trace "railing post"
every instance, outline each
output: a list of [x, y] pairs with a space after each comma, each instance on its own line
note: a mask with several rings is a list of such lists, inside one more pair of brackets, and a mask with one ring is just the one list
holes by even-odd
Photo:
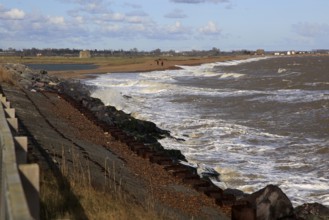
[[39, 184], [40, 179], [39, 170], [39, 166], [36, 164], [25, 164], [23, 165], [19, 165], [20, 177], [21, 178], [25, 194], [29, 208], [31, 214], [34, 219], [39, 220], [40, 212], [39, 193], [40, 189]]
[[[39, 199], [39, 168], [37, 164], [24, 164], [27, 160], [27, 137], [15, 137], [16, 147], [15, 146], [12, 131], [17, 134], [18, 130], [18, 122], [16, 117], [15, 119], [15, 109], [10, 109], [10, 104], [2, 94], [0, 94], [1, 103], [0, 104], [0, 191], [0, 219], [17, 220], [23, 219], [21, 220], [39, 219], [40, 208]], [[7, 114], [10, 118], [5, 118]], [[11, 126], [12, 130], [9, 128]]]
[[15, 137], [14, 139], [15, 143], [15, 147], [16, 157], [17, 164], [23, 164], [27, 163], [28, 144], [28, 140], [27, 137], [23, 137], [23, 136], [21, 137]]

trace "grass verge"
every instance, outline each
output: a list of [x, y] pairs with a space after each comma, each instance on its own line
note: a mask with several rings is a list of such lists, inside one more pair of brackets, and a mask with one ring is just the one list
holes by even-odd
[[7, 72], [5, 68], [4, 70], [0, 64], [0, 82], [5, 82], [11, 85], [15, 85], [16, 83], [15, 84], [16, 80], [14, 78], [13, 80], [13, 75], [9, 73], [8, 74], [8, 70]]
[[54, 172], [50, 170], [46, 170], [42, 172], [41, 177], [40, 189], [41, 211], [40, 219], [95, 219], [100, 220], [104, 219], [110, 220], [143, 219], [163, 219], [163, 217], [159, 216], [150, 204], [145, 207], [129, 202], [124, 192], [122, 191], [120, 186], [110, 187], [118, 184], [110, 181], [112, 180], [107, 178], [104, 189], [99, 189], [92, 186], [89, 169], [85, 169], [88, 165], [83, 158], [77, 153], [72, 151], [72, 160], [73, 166], [68, 166], [63, 154], [60, 166], [60, 173], [54, 174]]

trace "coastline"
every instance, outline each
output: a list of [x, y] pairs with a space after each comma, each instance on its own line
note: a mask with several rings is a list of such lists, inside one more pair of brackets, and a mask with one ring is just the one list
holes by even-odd
[[[74, 74], [70, 73], [64, 73], [63, 78], [66, 79], [71, 79], [71, 78], [75, 79], [79, 79], [81, 77], [89, 76], [87, 75], [91, 73], [86, 73], [78, 71]], [[128, 70], [132, 70], [128, 68], [132, 68], [135, 66], [133, 65], [128, 65], [126, 68], [127, 71], [121, 71], [124, 72], [134, 72]], [[100, 68], [96, 70], [95, 69], [95, 73], [92, 74], [98, 74], [102, 72], [96, 72], [100, 70], [102, 69]], [[202, 63], [196, 63], [195, 61], [195, 65], [198, 65], [204, 63], [208, 63], [203, 60]], [[64, 87], [69, 90], [73, 87], [67, 86]], [[187, 65], [185, 64], [174, 64], [177, 65]], [[78, 90], [74, 89], [78, 94], [79, 94]], [[169, 67], [166, 68], [173, 68], [168, 64]], [[89, 103], [87, 99], [86, 106]], [[92, 105], [90, 107], [92, 108], [96, 106]], [[192, 65], [193, 65], [194, 62], [189, 63]], [[81, 100], [78, 102], [82, 102], [85, 100]], [[55, 75], [55, 73], [52, 73], [52, 75]], [[77, 76], [77, 78], [76, 78], [72, 76]], [[217, 62], [219, 61], [215, 61], [213, 62]], [[152, 71], [154, 70], [150, 70], [148, 71]], [[200, 60], [197, 61], [200, 62]], [[226, 59], [229, 60], [231, 59]], [[224, 61], [226, 60], [221, 60]], [[248, 57], [250, 57], [249, 55]], [[83, 98], [85, 98], [84, 96]], [[56, 75], [57, 77], [57, 74]], [[97, 106], [96, 107], [97, 109]]]

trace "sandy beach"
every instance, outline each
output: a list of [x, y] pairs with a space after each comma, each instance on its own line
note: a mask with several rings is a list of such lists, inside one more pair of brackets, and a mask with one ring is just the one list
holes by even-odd
[[[141, 62], [134, 63], [133, 59], [120, 64], [113, 64], [104, 62], [100, 63], [95, 62], [94, 64], [97, 65], [97, 68], [89, 70], [81, 70], [59, 71], [49, 71], [49, 74], [57, 76], [65, 79], [72, 78], [79, 78], [90, 77], [91, 74], [99, 74], [110, 73], [117, 72], [115, 73], [126, 72], [145, 72], [161, 70], [172, 69], [179, 69], [178, 65], [185, 65], [189, 66], [194, 65], [199, 65], [207, 63], [222, 62], [232, 60], [246, 59], [252, 57], [248, 55], [244, 56], [240, 55], [241, 56], [229, 56], [207, 57], [195, 57], [188, 57], [184, 59], [178, 58], [168, 58], [164, 57], [158, 58], [159, 57], [150, 58], [146, 59]], [[92, 60], [87, 63], [93, 63]]]

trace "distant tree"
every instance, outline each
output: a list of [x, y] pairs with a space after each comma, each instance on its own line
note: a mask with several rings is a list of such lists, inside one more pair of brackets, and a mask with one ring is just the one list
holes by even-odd
[[220, 53], [220, 49], [219, 49], [215, 47], [213, 47], [211, 51], [212, 54], [215, 55], [219, 55]]
[[160, 55], [161, 54], [161, 50], [159, 48], [152, 51], [152, 53], [156, 55]]
[[132, 48], [134, 49], [129, 50], [134, 53], [138, 53], [138, 49], [136, 48]]
[[257, 49], [256, 54], [259, 55], [264, 55], [265, 53], [264, 49]]
[[177, 53], [173, 50], [169, 50], [168, 53], [171, 55], [175, 55]]
[[241, 53], [245, 55], [251, 55], [252, 53], [252, 51], [246, 50], [242, 50]]

